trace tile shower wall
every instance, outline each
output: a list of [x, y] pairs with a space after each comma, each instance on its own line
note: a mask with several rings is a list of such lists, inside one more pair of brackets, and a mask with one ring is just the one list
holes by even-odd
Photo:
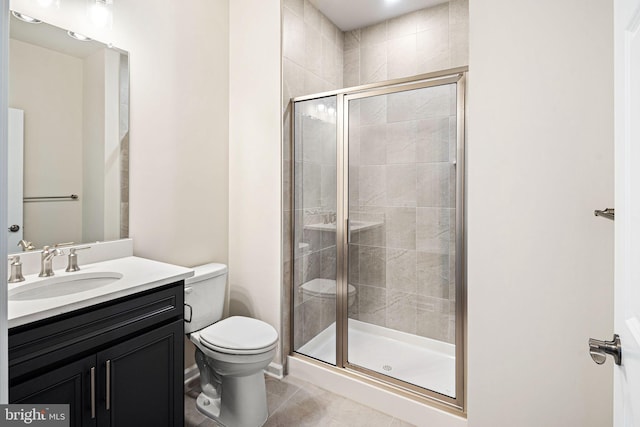
[[[294, 297], [296, 329], [295, 343], [298, 348], [335, 320], [335, 306], [321, 298], [307, 297], [303, 299], [299, 289], [301, 284], [320, 277], [335, 278], [335, 234], [310, 229], [303, 226], [323, 222], [335, 211], [335, 177], [336, 173], [335, 150], [335, 119], [327, 116], [329, 105], [322, 103], [325, 115], [319, 114], [316, 103], [310, 103], [313, 110], [297, 116], [296, 123], [300, 130], [299, 137], [303, 138], [305, 144], [299, 144], [296, 151], [296, 170], [298, 174], [296, 194], [300, 196], [293, 207], [289, 205], [291, 178], [291, 106], [289, 102], [293, 97], [337, 89], [343, 87], [343, 56], [344, 34], [307, 0], [284, 0], [283, 5], [283, 179], [283, 246], [284, 256], [283, 277], [284, 301], [290, 301]], [[295, 260], [295, 295], [291, 295], [291, 270], [294, 264], [291, 259], [290, 226], [295, 220], [297, 229]], [[289, 352], [290, 337], [284, 336], [285, 354]], [[285, 310], [283, 321], [286, 326], [289, 322], [290, 310]], [[287, 326], [282, 330], [291, 332]], [[335, 112], [335, 100], [332, 107]]]
[[360, 231], [351, 231], [349, 281], [357, 290], [356, 304], [350, 307], [350, 318], [409, 333], [453, 343], [455, 338], [455, 202], [456, 94], [454, 84], [350, 101], [349, 107], [349, 154], [350, 220], [367, 226]]
[[[449, 207], [418, 206], [431, 197], [426, 182], [417, 181], [416, 194], [402, 190], [402, 182], [414, 177], [438, 176], [449, 159], [444, 146], [451, 143], [449, 136], [449, 117], [441, 116], [423, 120], [405, 120], [400, 106], [384, 106], [384, 110], [371, 105], [373, 113], [385, 122], [364, 124], [358, 139], [373, 150], [358, 148], [356, 156], [363, 156], [363, 164], [351, 166], [350, 177], [374, 178], [360, 190], [359, 179], [350, 181], [351, 204], [361, 218], [385, 225], [360, 232], [354, 237], [361, 240], [350, 251], [350, 280], [358, 289], [356, 301], [350, 308], [350, 317], [437, 339], [454, 341], [453, 307], [455, 299], [451, 282], [453, 265], [447, 254], [426, 250], [430, 235], [442, 236], [444, 224], [453, 223], [454, 210]], [[306, 173], [301, 181], [310, 193], [320, 195], [318, 206], [290, 206], [291, 165], [290, 141], [291, 130], [289, 101], [292, 97], [424, 73], [468, 64], [468, 0], [456, 0], [385, 21], [379, 24], [343, 33], [336, 27], [307, 0], [284, 0], [283, 5], [283, 198], [284, 301], [295, 301], [296, 331], [296, 346], [302, 345], [336, 319], [325, 302], [301, 298], [297, 286], [316, 277], [335, 277], [335, 272], [329, 268], [329, 253], [336, 253], [329, 233], [300, 227], [295, 255], [300, 271], [296, 271], [296, 295], [291, 295], [291, 244], [289, 233], [295, 214], [298, 224], [322, 223], [335, 206], [328, 205], [328, 163], [308, 157], [304, 162]], [[410, 151], [386, 142], [417, 134], [433, 136], [437, 142], [434, 146], [417, 145], [418, 161], [408, 168]], [[417, 230], [414, 246], [402, 244], [408, 237], [393, 230], [407, 231], [400, 221], [411, 216], [415, 210], [413, 230]], [[323, 134], [321, 119], [303, 118], [301, 114], [296, 125], [305, 130], [305, 139], [314, 130]], [[389, 204], [376, 202], [375, 185], [382, 185], [390, 196]], [[291, 312], [285, 310], [283, 323], [289, 325]], [[383, 168], [385, 173], [383, 182], [379, 173]], [[438, 226], [429, 226], [431, 218]], [[304, 327], [299, 327], [300, 319], [304, 319]], [[283, 337], [287, 346], [290, 337]]]
[[467, 65], [468, 61], [468, 0], [452, 0], [445, 3], [397, 17], [371, 26], [346, 32], [344, 39], [344, 85], [347, 87], [404, 77]]

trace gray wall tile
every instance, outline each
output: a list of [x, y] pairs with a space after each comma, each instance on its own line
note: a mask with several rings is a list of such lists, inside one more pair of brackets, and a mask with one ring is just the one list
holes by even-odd
[[418, 122], [414, 121], [404, 121], [402, 122], [391, 123], [387, 125], [387, 135], [386, 156], [387, 164], [412, 163], [416, 161], [418, 153], [417, 150], [418, 126]]
[[286, 7], [283, 12], [283, 54], [285, 57], [302, 65], [305, 63], [304, 24], [303, 20]]
[[360, 84], [372, 83], [382, 81], [387, 79], [387, 59], [386, 42], [365, 46], [360, 49]]
[[382, 165], [386, 164], [387, 143], [387, 126], [383, 124], [363, 126], [360, 129], [360, 164], [365, 165]]
[[449, 117], [439, 117], [437, 118], [425, 119], [417, 121], [417, 127], [416, 158], [418, 162], [445, 162], [449, 161], [450, 153], [450, 124]]
[[416, 208], [394, 207], [386, 207], [386, 243], [389, 248], [398, 248], [416, 250], [416, 230], [417, 226], [416, 219]]
[[387, 248], [386, 282], [387, 288], [412, 294], [417, 294], [417, 255], [416, 251], [403, 249], [399, 249]]
[[410, 34], [398, 38], [390, 39], [387, 43], [387, 78], [392, 79], [412, 76], [417, 74], [417, 61], [416, 38], [416, 34]]
[[417, 175], [416, 164], [394, 164], [385, 166], [385, 188], [387, 205], [398, 207], [415, 207], [417, 199]]
[[366, 27], [361, 29], [361, 46], [366, 47], [381, 43], [387, 40], [387, 22], [383, 20], [383, 22]]
[[366, 246], [359, 245], [359, 255], [360, 269], [359, 274], [360, 284], [375, 287], [386, 287], [386, 248], [382, 247]]
[[449, 163], [421, 163], [417, 165], [417, 205], [420, 207], [451, 207], [451, 201], [450, 173], [453, 168]]

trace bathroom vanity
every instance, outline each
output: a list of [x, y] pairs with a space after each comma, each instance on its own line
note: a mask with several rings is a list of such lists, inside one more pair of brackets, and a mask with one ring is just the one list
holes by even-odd
[[71, 426], [183, 426], [183, 418], [184, 279], [193, 273], [188, 269], [135, 257], [128, 257], [89, 265], [83, 269], [85, 274], [98, 271], [121, 271], [121, 278], [107, 285], [82, 291], [68, 292], [68, 284], [74, 273], [60, 273], [61, 280], [68, 276], [65, 287], [67, 294], [53, 297], [11, 300], [11, 295], [19, 295], [20, 286], [34, 286], [39, 279], [27, 279], [27, 283], [9, 288], [9, 318], [9, 393], [11, 403], [70, 403]]

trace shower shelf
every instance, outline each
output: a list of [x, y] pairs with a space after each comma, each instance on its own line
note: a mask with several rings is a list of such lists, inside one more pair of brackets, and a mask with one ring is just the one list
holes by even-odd
[[[384, 222], [358, 221], [351, 221], [350, 226], [351, 232], [354, 232], [367, 230], [382, 226]], [[325, 231], [329, 231], [336, 232], [336, 223], [319, 223], [315, 224], [304, 225], [304, 229], [308, 230]]]

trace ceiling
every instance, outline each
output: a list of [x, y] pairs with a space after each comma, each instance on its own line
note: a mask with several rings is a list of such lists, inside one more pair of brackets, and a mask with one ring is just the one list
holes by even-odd
[[431, 7], [443, 3], [447, 3], [449, 0], [309, 0], [317, 8], [330, 20], [343, 31], [347, 31], [368, 26], [388, 19], [421, 9]]
[[27, 43], [63, 53], [72, 56], [83, 59], [97, 51], [105, 48], [106, 46], [100, 42], [92, 41], [81, 42], [68, 36], [66, 30], [44, 23], [37, 24], [27, 23], [18, 19], [11, 15], [10, 26], [10, 38], [22, 41]]

